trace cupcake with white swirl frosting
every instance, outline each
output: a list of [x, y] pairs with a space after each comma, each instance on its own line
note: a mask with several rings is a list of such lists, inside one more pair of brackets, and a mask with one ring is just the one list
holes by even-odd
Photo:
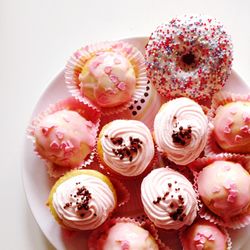
[[200, 105], [188, 98], [182, 97], [170, 101], [162, 105], [154, 120], [154, 137], [159, 150], [161, 152], [170, 160], [179, 165], [186, 165], [193, 161], [200, 156], [201, 152], [203, 151], [207, 141], [208, 121], [207, 117], [204, 113]]
[[127, 178], [136, 177], [148, 171], [153, 164], [155, 156], [155, 148], [152, 136], [150, 131], [145, 124], [139, 121], [133, 120], [114, 120], [103, 127], [100, 133], [97, 145], [97, 149], [100, 161], [103, 166], [109, 171], [114, 174], [118, 176]]
[[104, 223], [116, 207], [117, 201], [117, 197], [115, 189], [108, 177], [94, 170], [88, 170], [75, 170], [68, 173], [57, 181], [54, 185], [50, 193], [48, 201], [48, 205], [53, 216], [60, 225], [66, 228], [76, 230], [92, 230]]
[[167, 230], [172, 229], [177, 230], [181, 228], [185, 225], [189, 225], [193, 222], [197, 215], [198, 206], [197, 197], [192, 185], [188, 180], [188, 179], [178, 172], [167, 167], [165, 168], [161, 168], [155, 169], [148, 174], [143, 180], [141, 186], [141, 198], [145, 212], [149, 218], [157, 227], [162, 228]]

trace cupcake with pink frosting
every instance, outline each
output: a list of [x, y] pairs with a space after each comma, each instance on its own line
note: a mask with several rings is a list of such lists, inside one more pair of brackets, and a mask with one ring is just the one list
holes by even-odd
[[142, 250], [146, 249], [155, 250], [167, 250], [169, 249], [166, 245], [161, 242], [159, 238], [156, 230], [154, 226], [148, 221], [140, 222], [134, 219], [130, 218], [126, 218], [114, 218], [107, 222], [100, 228], [92, 232], [89, 238], [88, 244], [89, 250], [110, 250], [131, 249]]
[[76, 51], [72, 56], [66, 65], [65, 76], [66, 82], [69, 89], [70, 93], [81, 101], [99, 110], [104, 114], [108, 114], [117, 113], [128, 108], [133, 101], [142, 98], [145, 92], [147, 86], [147, 82], [144, 57], [138, 49], [131, 45], [125, 42], [120, 41], [118, 42], [110, 42], [88, 45]]
[[92, 230], [98, 227], [105, 222], [117, 206], [117, 194], [115, 189], [109, 178], [97, 171], [84, 169], [86, 170], [74, 170], [69, 172], [55, 183], [51, 190], [47, 203], [54, 218], [62, 227], [74, 230]]
[[188, 250], [207, 249], [230, 250], [232, 247], [232, 243], [228, 233], [227, 232], [224, 228], [219, 227], [213, 223], [204, 220], [198, 219], [200, 220], [195, 221], [191, 226], [181, 232], [181, 240], [183, 248], [183, 250]]
[[30, 133], [34, 142], [35, 150], [40, 157], [46, 160], [46, 162], [49, 168], [49, 172], [52, 176], [57, 177], [69, 170], [82, 167], [89, 164], [93, 159], [96, 142], [97, 131], [99, 126], [99, 122], [100, 114], [96, 111], [84, 104], [72, 98], [68, 98], [53, 105], [43, 112], [36, 118], [34, 119], [30, 129]]
[[153, 165], [155, 157], [155, 148], [152, 136], [150, 131], [145, 124], [139, 121], [135, 120], [114, 120], [103, 127], [99, 135], [97, 146], [97, 150], [100, 162], [108, 171], [119, 177], [129, 178], [133, 177], [137, 177], [149, 171]]
[[215, 223], [232, 228], [238, 228], [246, 226], [250, 223], [250, 175], [246, 165], [247, 163], [246, 159], [243, 157], [231, 155], [219, 155], [212, 157], [205, 157], [197, 160], [189, 166], [196, 171], [196, 185], [202, 202], [201, 205], [200, 216]]
[[141, 198], [143, 205], [144, 210], [149, 219], [158, 227], [167, 230], [171, 229], [178, 230], [184, 226], [192, 224], [197, 215], [198, 207], [197, 195], [190, 181], [184, 176], [178, 172], [167, 167], [165, 168], [160, 168], [152, 170], [143, 180], [141, 186]]
[[213, 126], [209, 133], [209, 137], [208, 144], [206, 147], [206, 152], [208, 155], [225, 152], [229, 153], [246, 154], [250, 154], [250, 95], [243, 95], [243, 96], [222, 92], [215, 97], [213, 101], [213, 105], [210, 114], [212, 120]]
[[201, 106], [191, 99], [185, 97], [181, 97], [170, 101], [162, 105], [154, 120], [154, 138], [160, 152], [170, 160], [179, 165], [186, 165], [198, 158], [203, 151], [207, 141], [208, 120], [201, 107]]

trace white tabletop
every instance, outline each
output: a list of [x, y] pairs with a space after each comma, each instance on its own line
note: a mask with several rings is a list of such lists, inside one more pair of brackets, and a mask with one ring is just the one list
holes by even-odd
[[[250, 83], [249, 67], [250, 63], [250, 30], [249, 26], [250, 20], [250, 2], [246, 0], [241, 1], [195, 0], [182, 1], [178, 0], [145, 0], [140, 1], [132, 0], [120, 1], [110, 0], [102, 1], [92, 0], [88, 1], [84, 0], [0, 0], [0, 71], [1, 103], [0, 107], [2, 116], [1, 127], [1, 170], [0, 181], [1, 203], [0, 207], [1, 219], [0, 239], [1, 249], [9, 249], [32, 250], [53, 249], [46, 240], [32, 216], [26, 201], [21, 179], [22, 148], [25, 137], [25, 130], [34, 107], [39, 97], [51, 80], [64, 66], [66, 61], [74, 50], [85, 44], [93, 42], [119, 39], [134, 36], [148, 36], [158, 25], [173, 16], [188, 13], [197, 13], [208, 14], [215, 17], [223, 23], [232, 37], [234, 48], [234, 58], [233, 67], [241, 76], [244, 80]], [[246, 245], [245, 250], [250, 249]]]

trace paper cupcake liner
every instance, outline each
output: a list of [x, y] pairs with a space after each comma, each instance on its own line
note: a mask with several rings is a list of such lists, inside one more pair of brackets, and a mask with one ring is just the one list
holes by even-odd
[[154, 226], [150, 221], [146, 220], [138, 220], [137, 218], [127, 217], [116, 217], [118, 218], [113, 218], [108, 221], [103, 225], [94, 231], [93, 231], [89, 237], [88, 244], [89, 250], [102, 250], [101, 245], [102, 245], [100, 241], [104, 241], [108, 234], [109, 229], [117, 223], [125, 222], [126, 223], [132, 223], [148, 231], [155, 240], [160, 250], [170, 250], [170, 248], [163, 243], [159, 237], [157, 229]]
[[111, 177], [117, 178], [121, 180], [139, 180], [146, 176], [150, 171], [154, 169], [158, 161], [158, 155], [156, 146], [154, 143], [154, 155], [151, 161], [148, 165], [146, 169], [140, 174], [135, 176], [126, 176], [118, 173], [111, 169], [101, 158], [98, 151], [97, 152], [97, 159], [101, 166], [101, 167], [105, 173]]
[[[135, 47], [126, 42], [120, 41], [115, 42], [104, 42], [86, 46], [76, 51], [71, 57], [68, 62], [66, 66], [65, 73], [65, 79], [68, 89], [72, 96], [78, 99], [82, 102], [97, 110], [101, 111], [102, 115], [107, 115], [116, 114], [125, 110], [137, 100], [141, 100], [144, 96], [145, 92], [147, 88], [147, 82], [145, 61], [144, 57], [139, 50]], [[128, 103], [120, 105], [115, 107], [107, 108], [99, 107], [88, 99], [87, 97], [82, 96], [79, 86], [80, 82], [78, 78], [82, 68], [85, 64], [95, 53], [103, 51], [110, 51], [110, 50], [119, 52], [125, 56], [130, 62], [134, 68], [136, 73], [136, 86], [135, 91], [131, 99]]]
[[72, 97], [59, 101], [55, 104], [51, 104], [46, 110], [42, 112], [34, 119], [28, 127], [27, 132], [28, 137], [32, 140], [34, 149], [34, 153], [41, 159], [46, 163], [47, 169], [49, 175], [54, 178], [58, 178], [64, 174], [68, 171], [74, 169], [81, 169], [87, 167], [94, 159], [96, 152], [94, 147], [92, 151], [83, 162], [82, 162], [76, 167], [67, 167], [58, 165], [52, 162], [44, 157], [37, 151], [35, 141], [34, 133], [36, 128], [46, 116], [47, 116], [61, 110], [70, 110], [78, 112], [81, 116], [95, 124], [95, 131], [97, 141], [97, 136], [100, 123], [100, 113], [96, 110], [94, 110], [90, 107], [80, 102]]
[[[245, 212], [245, 213], [238, 215], [232, 217], [226, 221], [222, 218], [214, 213], [203, 203], [201, 198], [199, 198], [199, 216], [204, 219], [221, 226], [230, 228], [235, 229], [239, 229], [244, 227], [250, 224], [250, 210]], [[249, 165], [249, 160], [245, 157], [240, 155], [228, 154], [220, 154], [214, 156], [206, 157], [198, 159], [189, 165], [189, 166], [194, 172], [194, 188], [197, 194], [199, 194], [198, 189], [198, 175], [201, 170], [205, 167], [215, 161], [219, 161], [223, 160], [230, 161], [237, 163], [239, 163], [250, 173]]]
[[[226, 237], [227, 239], [227, 246], [226, 250], [232, 250], [232, 240], [226, 228], [215, 224]], [[186, 228], [184, 228], [179, 231], [178, 236], [180, 241], [183, 247], [183, 244], [184, 246], [183, 240], [185, 233], [188, 227]], [[198, 217], [194, 222], [193, 224], [198, 220], [200, 219]]]

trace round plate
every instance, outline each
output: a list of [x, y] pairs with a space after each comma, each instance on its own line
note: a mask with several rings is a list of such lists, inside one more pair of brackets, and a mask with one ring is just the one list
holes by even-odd
[[[87, 233], [83, 232], [75, 233], [70, 233], [65, 230], [62, 230], [58, 224], [54, 220], [46, 204], [50, 189], [53, 184], [53, 180], [49, 178], [43, 161], [40, 160], [33, 152], [33, 148], [31, 140], [25, 140], [23, 159], [23, 180], [26, 194], [29, 205], [34, 216], [41, 229], [47, 238], [56, 249], [78, 249], [80, 250], [87, 249], [86, 245]], [[40, 112], [47, 108], [49, 104], [54, 103], [59, 100], [69, 96], [69, 95], [64, 82], [64, 73], [62, 70], [50, 84], [39, 100], [32, 115], [31, 119], [35, 117]], [[226, 84], [224, 89], [236, 93], [245, 93], [250, 91], [249, 86], [239, 77], [235, 71], [233, 71]], [[250, 226], [240, 230], [232, 230], [230, 231], [233, 241], [233, 249], [239, 249], [244, 246], [250, 234]], [[138, 38], [132, 38], [124, 40], [135, 46], [144, 53], [144, 49], [147, 42], [147, 37], [140, 37]], [[174, 250], [181, 249], [177, 239], [170, 233], [166, 233], [164, 237], [170, 244], [170, 245]]]

